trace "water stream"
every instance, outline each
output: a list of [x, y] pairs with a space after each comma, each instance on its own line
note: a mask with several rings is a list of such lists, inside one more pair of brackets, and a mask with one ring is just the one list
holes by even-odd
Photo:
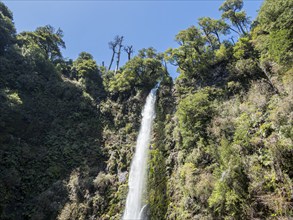
[[144, 213], [147, 206], [143, 202], [143, 194], [145, 190], [146, 185], [147, 163], [148, 151], [150, 143], [152, 127], [152, 124], [155, 117], [155, 112], [156, 92], [158, 88], [159, 83], [155, 88], [151, 90], [146, 100], [146, 102], [142, 112], [142, 116], [143, 116], [139, 133], [137, 140], [134, 157], [133, 157], [130, 170], [128, 183], [129, 187], [126, 203], [125, 212], [124, 210], [123, 220], [143, 220], [144, 218], [141, 213]]

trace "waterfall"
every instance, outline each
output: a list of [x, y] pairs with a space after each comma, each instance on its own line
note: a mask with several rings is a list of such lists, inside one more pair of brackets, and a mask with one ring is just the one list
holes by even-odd
[[143, 216], [141, 216], [141, 212], [144, 207], [146, 207], [142, 200], [146, 184], [147, 162], [148, 152], [151, 136], [152, 124], [155, 117], [155, 112], [156, 92], [158, 88], [159, 84], [154, 88], [152, 89], [146, 100], [146, 102], [142, 112], [142, 116], [143, 116], [139, 133], [137, 140], [134, 157], [133, 158], [130, 169], [128, 185], [129, 185], [129, 189], [127, 197], [125, 211], [124, 210], [123, 220], [134, 220], [143, 219]]

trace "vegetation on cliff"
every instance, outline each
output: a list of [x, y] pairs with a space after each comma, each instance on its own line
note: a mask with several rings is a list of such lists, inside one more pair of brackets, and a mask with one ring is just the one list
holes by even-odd
[[[171, 48], [160, 54], [153, 48], [142, 49], [132, 57], [133, 49], [128, 51], [128, 62], [119, 68], [119, 62], [123, 39], [117, 35], [118, 43], [112, 42], [113, 56], [118, 58], [115, 70], [97, 64], [90, 53], [82, 52], [76, 60], [67, 60], [62, 57], [61, 49], [65, 47], [62, 30], [48, 25], [31, 32], [16, 33], [11, 11], [0, 1], [0, 186], [0, 219], [120, 219], [125, 205], [128, 173], [141, 118], [141, 112], [146, 96], [158, 80], [162, 80], [158, 93], [155, 122], [148, 166], [148, 201], [151, 219], [286, 219], [292, 218], [293, 168], [293, 68], [293, 31], [293, 3], [289, 0], [265, 0], [255, 21], [251, 22], [242, 9], [243, 0], [226, 0], [219, 9], [223, 16], [217, 20], [207, 17], [200, 18], [197, 24], [179, 32], [174, 39], [178, 42], [178, 48]], [[166, 62], [176, 65], [180, 75], [174, 82], [167, 72]], [[232, 33], [237, 35], [237, 41], [230, 38]]]

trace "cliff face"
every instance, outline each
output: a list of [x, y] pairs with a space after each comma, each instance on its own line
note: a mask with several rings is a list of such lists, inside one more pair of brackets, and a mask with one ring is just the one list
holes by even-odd
[[[293, 99], [292, 51], [293, 41], [287, 36], [292, 36], [292, 31], [287, 24], [292, 22], [293, 17], [289, 9], [293, 4], [288, 1], [282, 1], [278, 3], [271, 1], [265, 1], [250, 33], [240, 38], [234, 45], [230, 45], [225, 42], [215, 51], [215, 56], [211, 55], [212, 60], [204, 63], [196, 63], [196, 53], [202, 60], [206, 57], [196, 51], [192, 54], [193, 64], [188, 59], [189, 47], [197, 45], [190, 37], [190, 33], [197, 34], [196, 29], [192, 27], [179, 33], [177, 40], [183, 39], [178, 49], [173, 49], [168, 52], [171, 62], [178, 62], [180, 75], [176, 80], [172, 92], [172, 96], [164, 95], [168, 102], [162, 105], [158, 102], [158, 112], [164, 112], [164, 117], [157, 117], [154, 132], [154, 149], [151, 154], [149, 180], [149, 200], [152, 219], [268, 219], [276, 217], [286, 219], [292, 217], [292, 145], [293, 132], [292, 121]], [[178, 51], [185, 52], [186, 57], [181, 61]], [[165, 104], [173, 103], [172, 107]]]
[[[106, 71], [104, 67], [98, 67], [90, 54], [82, 52], [76, 61], [66, 61], [60, 58], [49, 59], [46, 52], [35, 42], [30, 39], [32, 32], [11, 35], [12, 40], [5, 44], [4, 52], [0, 57], [0, 123], [0, 141], [1, 173], [0, 190], [1, 196], [0, 203], [1, 219], [95, 219], [120, 218], [125, 204], [128, 172], [140, 124], [142, 108], [146, 97], [159, 78], [169, 79], [162, 64], [157, 58], [145, 57], [136, 57], [125, 65], [119, 72]], [[48, 26], [44, 30], [51, 38], [56, 37], [53, 28]], [[12, 16], [2, 16], [3, 21], [12, 21]], [[35, 31], [34, 37], [45, 33]], [[1, 10], [9, 10], [1, 3]], [[143, 72], [136, 72], [139, 67]], [[48, 39], [48, 45], [53, 47]]]
[[245, 91], [231, 95], [227, 87], [205, 87], [187, 95], [183, 98], [177, 98], [178, 105], [174, 106], [174, 111], [156, 120], [154, 131], [154, 142], [150, 160], [149, 187], [149, 197], [152, 219], [223, 219], [233, 215], [235, 219], [269, 218], [274, 215], [286, 218], [293, 215], [290, 211], [292, 203], [291, 193], [292, 187], [292, 95], [292, 69], [279, 78], [283, 80], [284, 84], [279, 81], [278, 88], [283, 91], [281, 95], [275, 93], [267, 81], [261, 80], [254, 80]]
[[[282, 0], [280, 4], [267, 0], [262, 7], [252, 30], [239, 38], [234, 44], [227, 40], [222, 42], [210, 41], [199, 29], [192, 27], [179, 33], [175, 38], [180, 43], [178, 48], [168, 50], [164, 55], [158, 53], [152, 48], [142, 50], [132, 59], [117, 71], [107, 71], [105, 67], [97, 65], [90, 54], [84, 52], [74, 61], [63, 59], [57, 48], [63, 45], [62, 36], [48, 25], [33, 32], [15, 33], [11, 14], [4, 4], [0, 3], [0, 21], [6, 26], [0, 48], [0, 219], [120, 219], [125, 205], [128, 173], [140, 124], [142, 107], [149, 92], [158, 81], [162, 80], [157, 96], [156, 113], [148, 169], [148, 191], [146, 199], [150, 209], [151, 219], [251, 219], [292, 218], [293, 138], [293, 88], [291, 23], [293, 18], [290, 8], [292, 3], [286, 0]], [[164, 60], [177, 65], [180, 76], [173, 82], [164, 65]], [[201, 20], [201, 28], [205, 27]], [[209, 34], [210, 39], [216, 40]]]

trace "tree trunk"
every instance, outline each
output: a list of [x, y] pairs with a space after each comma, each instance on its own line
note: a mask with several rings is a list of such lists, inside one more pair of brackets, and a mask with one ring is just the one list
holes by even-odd
[[113, 49], [112, 57], [109, 65], [108, 70], [110, 70], [113, 62], [114, 60], [115, 53], [115, 49]]
[[210, 43], [213, 50], [215, 49], [215, 46], [213, 44], [212, 39], [211, 41], [209, 34], [205, 31], [207, 30], [203, 29], [205, 36], [206, 34], [207, 39]]
[[132, 45], [130, 46], [126, 46], [125, 45], [124, 50], [127, 54], [128, 56], [128, 60], [129, 62], [131, 58], [131, 54], [133, 53], [133, 46]]
[[242, 35], [246, 35], [246, 33], [241, 24], [239, 22], [239, 26], [241, 30], [241, 32], [244, 34]]
[[123, 36], [121, 36], [118, 43], [118, 48], [117, 59], [117, 63], [115, 72], [116, 74], [119, 68], [120, 59], [122, 44], [123, 40]]
[[219, 44], [221, 44], [220, 37], [219, 39], [219, 35], [216, 31], [215, 34], [218, 40]]
[[258, 64], [259, 68], [261, 69], [265, 76], [269, 84], [272, 88], [276, 94], [279, 94], [279, 92], [277, 88], [276, 88], [271, 80], [267, 71], [265, 67], [261, 66], [259, 62]]

